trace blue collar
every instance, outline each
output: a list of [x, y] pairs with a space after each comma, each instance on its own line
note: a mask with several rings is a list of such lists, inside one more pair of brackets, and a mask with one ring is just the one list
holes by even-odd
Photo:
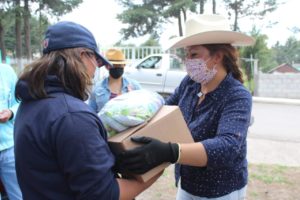
[[232, 73], [228, 73], [226, 76], [217, 87], [216, 89], [206, 94], [206, 97], [210, 97], [214, 100], [218, 100], [222, 98], [224, 95], [224, 91], [226, 91], [230, 86], [234, 80], [233, 75], [232, 77]]
[[[109, 77], [106, 77], [102, 82], [102, 87], [105, 88], [109, 91]], [[128, 88], [129, 83], [127, 79], [124, 77], [122, 77], [122, 91], [127, 88]]]

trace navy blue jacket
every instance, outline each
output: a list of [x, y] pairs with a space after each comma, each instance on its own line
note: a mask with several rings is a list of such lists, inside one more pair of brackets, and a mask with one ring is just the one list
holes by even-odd
[[176, 177], [177, 181], [181, 176], [181, 187], [186, 191], [194, 195], [201, 197], [213, 198], [220, 197], [242, 188], [247, 184], [247, 178], [248, 174], [247, 170], [246, 149], [247, 149], [246, 142], [247, 132], [251, 115], [252, 101], [251, 95], [241, 83], [233, 78], [232, 74], [228, 74], [226, 77], [215, 90], [207, 94], [201, 103], [197, 105], [199, 98], [196, 94], [200, 91], [201, 85], [195, 82], [187, 76], [184, 79], [176, 90], [174, 94], [167, 99], [166, 103], [170, 105], [178, 105], [181, 110], [193, 137], [196, 142], [201, 142], [205, 148], [208, 158], [207, 167], [196, 167], [185, 165], [176, 165]]
[[71, 93], [64, 90], [58, 80], [55, 76], [49, 76], [46, 83], [47, 93], [52, 97], [39, 100], [34, 100], [30, 97], [27, 84], [21, 81], [17, 84], [16, 89], [22, 99], [16, 118], [15, 127], [15, 153], [17, 177], [25, 200], [72, 200], [70, 199], [101, 200], [119, 199], [119, 189], [118, 184], [111, 169], [114, 164], [114, 157], [108, 146], [106, 132], [101, 122], [96, 114], [81, 100], [74, 97]]

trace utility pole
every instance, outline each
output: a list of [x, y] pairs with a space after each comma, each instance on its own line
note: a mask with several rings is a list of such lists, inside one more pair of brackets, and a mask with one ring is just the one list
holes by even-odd
[[253, 65], [254, 63], [253, 69], [254, 85], [254, 94], [252, 95], [257, 96], [258, 96], [259, 80], [259, 76], [258, 63], [258, 59], [253, 59], [252, 57], [252, 53], [251, 55], [251, 60], [253, 60]]
[[[258, 61], [258, 59], [254, 59], [252, 55], [252, 53], [250, 57], [251, 58], [239, 58], [242, 60], [246, 62], [250, 62], [251, 71], [253, 75], [253, 84], [254, 82], [253, 96], [258, 96], [258, 92], [259, 84], [258, 82], [259, 78]], [[251, 89], [250, 85], [249, 86], [249, 89]], [[252, 84], [250, 82], [249, 82], [249, 84]]]

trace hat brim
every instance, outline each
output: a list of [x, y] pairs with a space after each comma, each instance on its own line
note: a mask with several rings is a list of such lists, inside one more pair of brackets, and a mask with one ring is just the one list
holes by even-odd
[[122, 60], [124, 61], [114, 61], [110, 60], [109, 62], [113, 64], [127, 64], [129, 62]]
[[230, 44], [234, 46], [249, 46], [254, 44], [255, 43], [255, 39], [242, 33], [231, 31], [206, 31], [208, 32], [204, 32], [185, 37], [178, 37], [171, 40], [167, 49], [178, 48], [197, 45], [206, 44]]
[[113, 64], [108, 60], [102, 56], [100, 54], [100, 52], [99, 54], [96, 50], [95, 53], [96, 57], [102, 61], [102, 65], [97, 67], [105, 66], [103, 65], [113, 67]]

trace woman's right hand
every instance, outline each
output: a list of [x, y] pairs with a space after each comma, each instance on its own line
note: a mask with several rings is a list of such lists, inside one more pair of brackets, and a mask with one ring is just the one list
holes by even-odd
[[169, 143], [162, 142], [156, 139], [148, 137], [132, 137], [131, 140], [136, 143], [143, 144], [136, 148], [121, 153], [118, 157], [118, 164], [121, 170], [128, 171], [132, 173], [138, 174], [142, 174], [161, 164], [165, 162], [175, 163], [177, 161], [179, 154], [179, 146], [177, 143], [173, 143], [167, 142]]

